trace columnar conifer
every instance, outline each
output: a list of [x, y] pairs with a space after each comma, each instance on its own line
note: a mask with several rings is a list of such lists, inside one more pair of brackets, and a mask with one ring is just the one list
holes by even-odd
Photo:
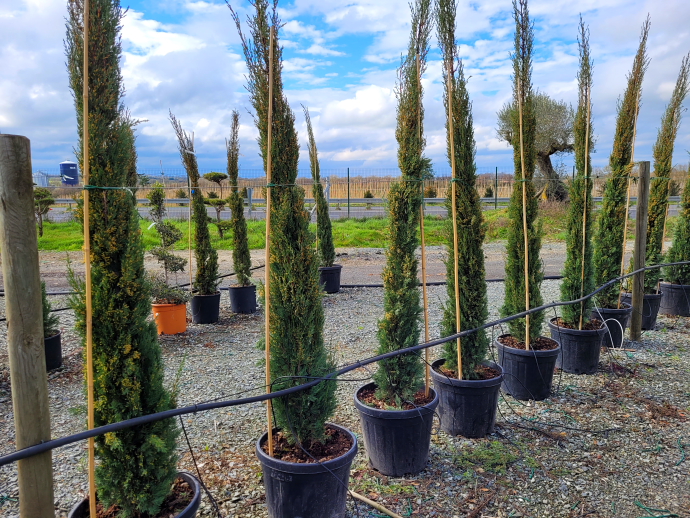
[[[163, 387], [164, 370], [155, 325], [150, 320], [150, 291], [145, 277], [144, 254], [135, 197], [130, 190], [114, 189], [109, 190], [93, 189], [90, 195], [90, 232], [92, 276], [95, 425], [100, 426], [174, 408], [173, 396]], [[118, 0], [91, 0], [89, 27], [89, 146], [90, 184], [101, 187], [136, 187], [136, 171], [132, 172], [134, 140], [131, 121], [121, 102], [124, 91], [119, 66], [121, 51], [119, 36], [123, 13]], [[173, 420], [165, 420], [99, 436], [96, 440], [98, 498], [106, 508], [114, 504], [120, 507], [120, 516], [156, 515], [176, 475], [176, 428]], [[69, 80], [75, 103], [80, 140], [77, 149], [77, 158], [83, 170], [83, 5], [81, 0], [69, 0], [66, 45]], [[75, 281], [79, 292], [72, 300], [77, 318], [77, 327], [83, 337], [85, 331], [85, 296], [83, 284]]]
[[[482, 245], [485, 233], [480, 198], [476, 186], [475, 146], [473, 130], [472, 108], [467, 89], [462, 62], [458, 55], [455, 33], [457, 5], [457, 0], [437, 0], [437, 25], [439, 45], [443, 54], [443, 69], [444, 85], [450, 79], [452, 86], [452, 99], [448, 99], [448, 88], [444, 89], [444, 104], [448, 114], [448, 104], [452, 104], [454, 138], [452, 150], [446, 122], [448, 160], [454, 153], [455, 158], [456, 206], [459, 233], [458, 258], [454, 257], [454, 240], [452, 223], [449, 218], [445, 231], [448, 258], [446, 262], [448, 299], [444, 307], [442, 325], [443, 337], [461, 331], [456, 328], [455, 271], [457, 263], [460, 292], [461, 326], [466, 329], [476, 328], [484, 324], [488, 315], [488, 305], [485, 278], [484, 255]], [[483, 330], [461, 339], [463, 368], [462, 379], [476, 378], [476, 366], [485, 359], [488, 348], [488, 338]], [[445, 368], [457, 371], [457, 340], [444, 343]], [[452, 191], [449, 188], [446, 206], [450, 215], [452, 206]]]
[[[666, 256], [666, 262], [672, 263], [675, 262], [690, 261], [690, 175], [689, 175], [682, 194], [679, 216], [674, 230], [673, 243]], [[679, 265], [665, 268], [664, 275], [664, 279], [670, 283], [684, 285], [690, 285], [690, 265]]]

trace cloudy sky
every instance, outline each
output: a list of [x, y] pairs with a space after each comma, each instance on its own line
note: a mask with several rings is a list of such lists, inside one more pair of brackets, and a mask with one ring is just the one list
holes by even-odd
[[[310, 108], [323, 169], [370, 168], [383, 172], [396, 167], [395, 116], [395, 72], [407, 45], [410, 15], [407, 0], [288, 0], [280, 3], [284, 25], [279, 38], [285, 50], [284, 77], [287, 96], [296, 113], [302, 151], [300, 167], [308, 168], [305, 125], [300, 103]], [[255, 130], [245, 88], [245, 70], [239, 39], [226, 4], [220, 0], [122, 0], [128, 10], [122, 29], [125, 102], [136, 118], [148, 120], [138, 127], [139, 168], [145, 171], [180, 169], [180, 162], [168, 116], [170, 109], [189, 131], [194, 131], [201, 169], [224, 170], [224, 144], [229, 132], [231, 110], [238, 109], [241, 115], [241, 168], [261, 168]], [[640, 26], [649, 12], [652, 22], [648, 51], [652, 61], [645, 77], [635, 159], [649, 160], [663, 109], [669, 100], [683, 56], [690, 51], [690, 3], [686, 0], [533, 0], [529, 6], [535, 25], [534, 86], [555, 98], [576, 104], [577, 26], [580, 13], [590, 28], [594, 65], [593, 115], [597, 144], [594, 165], [605, 166], [611, 149], [617, 100], [623, 93], [639, 37]], [[77, 137], [73, 101], [67, 86], [64, 49], [66, 0], [0, 0], [0, 132], [26, 135], [31, 139], [34, 169], [54, 170], [61, 161], [74, 159], [73, 150]], [[514, 26], [510, 0], [459, 0], [457, 34], [473, 103], [478, 165], [481, 171], [512, 167], [512, 151], [495, 137], [496, 113], [511, 96], [511, 52]], [[447, 170], [440, 58], [435, 38], [423, 82], [425, 92], [427, 151], [439, 171]], [[690, 122], [686, 118], [676, 144], [674, 163], [687, 163], [690, 146]], [[251, 8], [247, 0], [230, 0], [244, 21]]]

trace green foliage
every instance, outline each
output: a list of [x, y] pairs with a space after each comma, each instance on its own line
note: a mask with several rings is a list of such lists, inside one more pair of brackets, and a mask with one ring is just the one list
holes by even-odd
[[[690, 260], [690, 175], [686, 182], [681, 201], [679, 218], [675, 225], [673, 243], [666, 255], [666, 262], [678, 262]], [[675, 284], [690, 285], [690, 265], [681, 265], [668, 267], [664, 269], [664, 279], [668, 282]]]
[[224, 235], [224, 231], [229, 228], [228, 225], [223, 224], [221, 220], [221, 214], [229, 200], [216, 198], [206, 198], [204, 201], [205, 204], [210, 206], [214, 208], [216, 212], [216, 220], [215, 224], [219, 232], [220, 238], [223, 239]]
[[367, 189], [364, 193], [363, 198], [373, 199], [374, 197], [373, 193], [369, 190]]
[[165, 192], [162, 184], [156, 182], [148, 193], [147, 198], [149, 201], [149, 214], [154, 222], [161, 223], [167, 211], [165, 205]]
[[[99, 426], [171, 409], [176, 405], [174, 399], [163, 385], [164, 368], [155, 325], [150, 319], [150, 289], [144, 269], [144, 253], [135, 198], [128, 190], [90, 190], [93, 326], [93, 342], [95, 425]], [[119, 66], [121, 53], [119, 33], [124, 13], [117, 0], [92, 0], [89, 24], [90, 41], [89, 64], [90, 100], [88, 113], [90, 133], [90, 184], [98, 186], [133, 186], [135, 182], [133, 123], [121, 103], [123, 89]], [[156, 515], [176, 476], [176, 428], [173, 420], [165, 420], [107, 434], [96, 438], [98, 498], [105, 506], [118, 505], [121, 518], [144, 515]], [[69, 0], [66, 45], [69, 81], [76, 107], [79, 136], [83, 134], [82, 74], [83, 52], [82, 34], [83, 4], [78, 0]], [[76, 329], [85, 337], [85, 297], [84, 282], [71, 276], [76, 293], [70, 300], [76, 316]], [[77, 149], [77, 159], [83, 171], [83, 142], [80, 138]]]
[[149, 185], [150, 183], [150, 179], [147, 175], [143, 174], [137, 174], [138, 180], [139, 185], [143, 187]]
[[457, 456], [455, 460], [461, 467], [466, 468], [474, 469], [478, 466], [488, 471], [500, 474], [505, 474], [509, 465], [517, 461], [520, 457], [507, 446], [499, 441], [488, 441]]
[[[222, 182], [228, 178], [227, 174], [219, 172], [210, 172], [203, 175], [203, 177], [207, 180], [217, 184], [220, 189], [220, 198], [223, 198], [223, 189]], [[210, 192], [208, 197], [212, 197], [210, 194]]]
[[189, 301], [191, 297], [190, 293], [181, 289], [176, 286], [169, 285], [166, 279], [159, 275], [150, 275], [149, 278], [151, 289], [151, 293], [154, 304], [176, 304], [174, 305], [184, 304]]
[[47, 297], [45, 282], [41, 282], [42, 305], [43, 323], [43, 328], [44, 338], [49, 338], [55, 335], [59, 332], [59, 318], [56, 314], [52, 313], [52, 306]]
[[177, 190], [176, 189], [174, 196], [179, 199], [188, 199], [188, 195], [187, 190], [181, 188]]
[[[248, 89], [259, 133], [259, 144], [265, 167], [269, 152], [272, 158], [272, 183], [283, 187], [272, 187], [268, 189], [271, 200], [272, 235], [269, 249], [270, 263], [270, 360], [273, 389], [276, 390], [304, 383], [304, 376], [322, 376], [334, 369], [334, 362], [327, 352], [323, 342], [324, 315], [321, 300], [321, 288], [319, 284], [317, 255], [313, 247], [313, 236], [309, 231], [309, 217], [304, 208], [304, 194], [302, 189], [293, 188], [298, 172], [299, 145], [294, 123], [294, 115], [283, 92], [282, 73], [282, 49], [278, 42], [277, 33], [282, 25], [278, 13], [277, 0], [270, 9], [268, 0], [257, 0], [253, 3], [256, 13], [247, 19], [251, 38], [243, 34], [238, 14], [231, 12], [241, 38], [248, 71]], [[276, 423], [287, 434], [290, 442], [324, 441], [325, 423], [335, 410], [335, 382], [324, 382], [308, 390], [274, 400]], [[268, 125], [268, 101], [270, 26], [275, 28], [272, 98], [273, 110], [271, 149], [267, 147]]]
[[[662, 250], [671, 178], [673, 150], [683, 113], [682, 104], [689, 91], [690, 59], [690, 53], [682, 61], [681, 67], [671, 99], [664, 114], [653, 151], [655, 163], [655, 175], [651, 182], [646, 243], [646, 265], [653, 265], [663, 262]], [[644, 281], [644, 287], [645, 293], [654, 293], [661, 274], [660, 269], [653, 269], [645, 272]]]
[[493, 198], [494, 196], [494, 191], [492, 187], [490, 186], [488, 186], [485, 190], [485, 192], [483, 196], [485, 198]]
[[[529, 260], [527, 264], [527, 278], [529, 286], [529, 308], [542, 305], [541, 286], [543, 271], [539, 255], [541, 246], [541, 226], [537, 220], [538, 210], [538, 203], [535, 195], [533, 182], [537, 149], [535, 145], [536, 127], [536, 118], [533, 103], [533, 91], [531, 82], [533, 37], [533, 26], [530, 20], [526, 0], [513, 0], [515, 24], [515, 51], [513, 55], [513, 92], [515, 105], [522, 106], [522, 139], [520, 139], [520, 127], [519, 110], [513, 112], [513, 134], [517, 136], [513, 141], [515, 171], [515, 185], [512, 193], [508, 210], [509, 221], [506, 264], [505, 269], [505, 301], [500, 313], [504, 316], [512, 315], [526, 310], [525, 260], [526, 256], [525, 233]], [[540, 336], [544, 316], [541, 311], [530, 316], [529, 337], [533, 340]], [[511, 334], [521, 341], [525, 340], [527, 335], [525, 319], [512, 320], [508, 325]], [[523, 220], [523, 189], [526, 197], [526, 226]], [[524, 153], [524, 165], [521, 159]]]
[[219, 197], [218, 193], [217, 193], [214, 191], [209, 191], [207, 194], [207, 199], [218, 199]]
[[320, 168], [318, 158], [318, 153], [313, 132], [311, 121], [308, 109], [303, 106], [307, 127], [309, 143], [308, 147], [313, 184], [312, 189], [314, 199], [316, 204], [317, 216], [317, 243], [319, 251], [320, 266], [325, 267], [332, 267], [335, 260], [335, 248], [333, 243], [332, 228], [329, 212], [329, 206], [324, 194], [323, 186], [320, 179]]
[[[646, 45], [650, 24], [649, 17], [643, 25], [638, 50], [635, 57], [632, 70], [628, 77], [628, 84], [622, 101], [618, 107], [616, 130], [613, 147], [609, 162], [611, 172], [606, 182], [602, 207], [599, 212], [598, 223], [594, 240], [595, 244], [594, 257], [595, 285], [599, 286], [620, 275], [624, 246], [624, 228], [626, 220], [625, 208], [626, 204], [628, 179], [632, 166], [634, 138], [643, 78], [649, 63], [649, 59], [646, 54]], [[619, 288], [614, 285], [599, 293], [597, 297], [599, 305], [606, 308], [616, 308], [618, 304]]]
[[[579, 49], [580, 53], [580, 69], [578, 74], [579, 88], [578, 107], [574, 122], [576, 176], [570, 188], [570, 201], [567, 220], [566, 257], [563, 273], [564, 278], [561, 284], [561, 298], [566, 301], [577, 299], [593, 291], [595, 287], [592, 254], [591, 230], [592, 226], [592, 171], [590, 154], [593, 148], [593, 130], [591, 120], [592, 65], [590, 56], [589, 31], [581, 19], [580, 24]], [[561, 307], [562, 320], [578, 329], [581, 322], [587, 322], [592, 303], [589, 299], [581, 304], [570, 305]]]
[[[177, 242], [183, 238], [183, 232], [171, 222], [163, 221], [167, 211], [165, 204], [165, 194], [162, 184], [156, 183], [147, 195], [149, 202], [149, 213], [154, 222], [156, 231], [160, 239], [160, 245], [150, 249], [151, 253], [163, 267], [165, 287], [158, 286], [154, 281], [153, 300], [155, 304], [172, 303], [161, 301], [176, 298], [171, 294], [171, 290], [177, 293], [177, 299], [183, 300], [186, 296], [184, 291], [176, 287], [167, 287], [169, 273], [176, 273], [184, 270], [187, 260], [174, 254], [172, 250]], [[184, 302], [175, 302], [179, 304]]]
[[42, 187], [34, 187], [34, 211], [36, 216], [39, 235], [39, 237], [43, 237], [43, 218], [49, 211], [51, 205], [55, 203], [55, 201], [50, 190]]
[[[384, 316], [379, 322], [378, 338], [379, 342], [378, 354], [406, 348], [417, 344], [420, 336], [419, 318], [422, 311], [418, 286], [416, 250], [418, 245], [417, 231], [422, 200], [421, 180], [426, 177], [430, 168], [430, 160], [422, 155], [426, 143], [423, 137], [423, 116], [421, 74], [425, 72], [431, 26], [431, 0], [416, 0], [412, 5], [411, 32], [407, 54], [398, 70], [396, 139], [398, 144], [398, 163], [402, 173], [402, 181], [392, 185], [389, 194], [390, 244], [386, 254], [387, 261], [382, 274], [384, 287]], [[417, 355], [408, 354], [381, 361], [373, 379], [377, 385], [376, 397], [399, 409], [404, 402], [413, 401], [416, 393], [422, 384], [423, 366]]]
[[[455, 35], [456, 17], [456, 0], [438, 0], [437, 15], [438, 40], [443, 56], [445, 85], [450, 80], [452, 87], [452, 99], [448, 98], [448, 88], [444, 89], [444, 103], [447, 114], [449, 102], [452, 106], [453, 120], [453, 148], [450, 143], [449, 121], [446, 122], [447, 152], [449, 163], [454, 155], [455, 175], [446, 202], [448, 213], [452, 215], [453, 193], [455, 198], [458, 232], [458, 255], [456, 260], [454, 248], [454, 235], [452, 219], [447, 222], [445, 230], [447, 257], [446, 265], [447, 291], [447, 300], [444, 306], [441, 330], [443, 336], [448, 336], [464, 329], [472, 329], [484, 324], [488, 316], [488, 303], [485, 279], [484, 254], [482, 246], [485, 233], [480, 199], [476, 187], [475, 147], [472, 111], [462, 63], [458, 55]], [[476, 368], [485, 358], [490, 343], [484, 330], [461, 339], [462, 379], [476, 379]], [[445, 368], [457, 371], [457, 340], [444, 343]], [[456, 322], [455, 271], [456, 267], [458, 271], [458, 283], [460, 295], [460, 315], [461, 329], [457, 329]]]
[[437, 189], [433, 186], [427, 186], [424, 190], [424, 198], [436, 198], [437, 196]]

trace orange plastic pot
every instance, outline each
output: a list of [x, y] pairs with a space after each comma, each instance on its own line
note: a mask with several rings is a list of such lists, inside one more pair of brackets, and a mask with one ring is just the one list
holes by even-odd
[[187, 328], [186, 313], [186, 304], [152, 304], [153, 315], [158, 329], [158, 334], [172, 335], [185, 332]]

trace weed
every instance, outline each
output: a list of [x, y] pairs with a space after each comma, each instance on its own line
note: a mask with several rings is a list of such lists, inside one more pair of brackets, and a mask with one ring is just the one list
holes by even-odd
[[512, 451], [509, 447], [498, 441], [488, 441], [477, 446], [473, 449], [465, 453], [458, 455], [455, 459], [458, 464], [464, 468], [474, 466], [483, 468], [484, 470], [493, 472], [499, 474], [505, 474], [509, 465], [517, 461], [519, 456]]

